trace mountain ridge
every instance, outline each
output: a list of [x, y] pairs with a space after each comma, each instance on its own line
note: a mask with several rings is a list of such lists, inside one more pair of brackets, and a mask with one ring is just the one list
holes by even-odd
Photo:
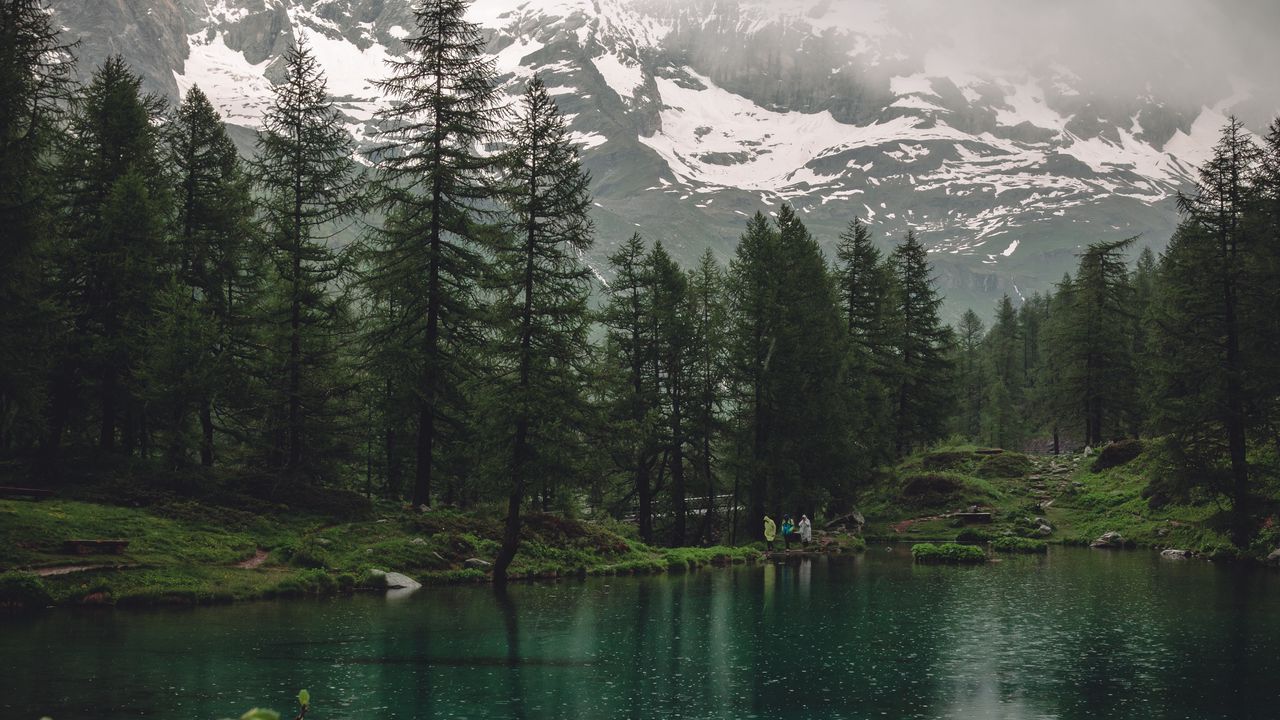
[[[705, 248], [729, 258], [746, 217], [789, 201], [827, 248], [855, 215], [869, 223], [884, 247], [912, 227], [927, 245], [952, 315], [969, 305], [985, 311], [1002, 292], [1019, 299], [1046, 289], [1074, 265], [1076, 249], [1095, 240], [1141, 234], [1145, 243], [1161, 248], [1177, 221], [1174, 198], [1194, 177], [1226, 116], [1250, 94], [1225, 78], [1226, 95], [1199, 103], [1161, 99], [1154, 94], [1120, 99], [1084, 87], [1076, 71], [1057, 62], [999, 74], [966, 67], [937, 47], [913, 53], [911, 32], [889, 4], [794, 0], [767, 3], [756, 0], [477, 0], [468, 15], [485, 30], [503, 91], [514, 97], [534, 72], [541, 74], [570, 123], [593, 177], [599, 242], [590, 259], [598, 268], [613, 247], [635, 231], [662, 241], [688, 266]], [[57, 23], [79, 38], [91, 64], [113, 51], [125, 55], [151, 87], [173, 98], [198, 83], [231, 124], [252, 130], [269, 101], [282, 50], [300, 36], [314, 47], [351, 134], [367, 142], [381, 100], [372, 84], [413, 26], [409, 0], [110, 0], [94, 3], [53, 2]]]

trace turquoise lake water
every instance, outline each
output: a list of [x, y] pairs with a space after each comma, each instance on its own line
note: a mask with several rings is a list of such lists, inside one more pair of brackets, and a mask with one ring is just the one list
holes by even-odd
[[1205, 562], [1161, 560], [1155, 553], [1053, 548], [1047, 557], [1017, 557], [979, 568], [914, 567], [905, 546], [873, 547], [864, 556], [712, 570], [671, 577], [606, 578], [513, 586], [504, 597], [483, 586], [428, 588], [403, 599], [368, 596], [311, 601], [276, 601], [207, 608], [147, 610], [64, 610], [0, 619], [0, 718], [225, 718], [256, 705], [288, 711], [298, 688], [308, 687], [314, 702], [309, 718], [499, 718], [596, 720], [610, 718], [1036, 718], [1187, 718], [1280, 718], [1280, 572], [1221, 568]]

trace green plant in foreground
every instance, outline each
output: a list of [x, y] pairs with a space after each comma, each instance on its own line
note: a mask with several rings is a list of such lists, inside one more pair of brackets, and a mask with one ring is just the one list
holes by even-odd
[[917, 563], [964, 564], [979, 564], [987, 562], [986, 554], [981, 548], [971, 545], [964, 545], [953, 543], [946, 543], [939, 545], [931, 543], [920, 543], [912, 547], [912, 555]]
[[[272, 710], [257, 708], [253, 708], [242, 715], [240, 720], [280, 720], [280, 714]], [[308, 690], [304, 689], [299, 691], [297, 698], [299, 705], [299, 710], [295, 720], [302, 720], [308, 712], [310, 704], [310, 696]]]
[[1047, 543], [1040, 540], [1010, 536], [996, 538], [991, 544], [992, 548], [997, 551], [1011, 553], [1042, 554], [1047, 553]]

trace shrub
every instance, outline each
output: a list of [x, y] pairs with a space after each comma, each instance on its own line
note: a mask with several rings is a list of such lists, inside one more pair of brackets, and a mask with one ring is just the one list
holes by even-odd
[[944, 504], [953, 500], [964, 487], [963, 480], [955, 476], [942, 473], [921, 473], [907, 476], [906, 481], [901, 491], [902, 498], [906, 504], [918, 507], [924, 507]]
[[288, 541], [275, 548], [272, 553], [282, 561], [295, 567], [316, 569], [329, 567], [330, 562], [326, 552], [320, 547], [306, 543], [294, 541]]
[[921, 466], [927, 470], [950, 470], [955, 469], [972, 459], [972, 453], [967, 451], [948, 450], [950, 451], [938, 451], [925, 454], [921, 460]]
[[1142, 441], [1135, 439], [1126, 439], [1110, 443], [1102, 448], [1097, 458], [1091, 466], [1090, 470], [1095, 473], [1126, 464], [1137, 458], [1143, 452], [1144, 448]]
[[997, 551], [1009, 553], [1042, 554], [1047, 553], [1047, 544], [1043, 541], [1034, 539], [1010, 536], [996, 538], [991, 544], [992, 548]]
[[922, 543], [913, 546], [912, 551], [913, 558], [919, 563], [962, 564], [980, 564], [986, 562], [986, 554], [980, 547], [953, 543], [948, 543], [937, 545], [930, 543]]
[[1017, 478], [1022, 477], [1030, 473], [1032, 469], [1032, 463], [1026, 456], [1018, 453], [1005, 452], [999, 454], [986, 456], [979, 467], [977, 472], [978, 476], [985, 478]]
[[0, 574], [0, 608], [10, 607], [17, 608], [34, 608], [47, 606], [52, 603], [52, 599], [39, 577], [32, 573], [14, 571]]
[[974, 528], [965, 528], [958, 533], [955, 539], [959, 543], [967, 542], [971, 543], [976, 542], [986, 542], [991, 539], [991, 534], [985, 530]]

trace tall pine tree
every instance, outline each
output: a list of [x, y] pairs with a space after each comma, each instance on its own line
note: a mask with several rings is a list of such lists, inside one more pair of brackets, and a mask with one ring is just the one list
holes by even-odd
[[942, 300], [934, 285], [926, 250], [910, 229], [903, 240], [893, 251], [892, 257], [897, 283], [898, 336], [895, 374], [894, 447], [898, 455], [940, 436], [949, 413], [951, 369], [947, 353], [952, 339], [949, 330], [941, 321], [938, 313]]
[[412, 496], [414, 506], [430, 505], [439, 448], [463, 422], [460, 411], [470, 354], [480, 341], [476, 321], [480, 302], [475, 294], [488, 272], [489, 235], [482, 224], [495, 192], [491, 176], [495, 160], [480, 151], [494, 137], [501, 119], [492, 61], [484, 57], [485, 43], [478, 27], [465, 19], [466, 3], [461, 0], [424, 0], [416, 9], [413, 35], [404, 39], [406, 56], [390, 63], [391, 75], [376, 84], [391, 101], [378, 117], [384, 128], [373, 156], [381, 171], [380, 205], [387, 217], [383, 230], [372, 239], [366, 281], [395, 311], [384, 316], [377, 342], [406, 345], [401, 356], [407, 363], [417, 429], [415, 475]]
[[274, 102], [266, 114], [253, 170], [264, 197], [261, 203], [274, 279], [266, 321], [269, 325], [264, 383], [270, 391], [266, 417], [273, 463], [291, 471], [322, 472], [335, 453], [342, 454], [342, 437], [349, 419], [341, 402], [351, 394], [350, 380], [340, 370], [350, 331], [347, 303], [337, 290], [346, 269], [342, 256], [329, 242], [339, 228], [363, 207], [362, 177], [352, 157], [353, 145], [327, 92], [326, 79], [310, 48], [300, 41], [286, 52], [284, 82], [276, 86]]
[[[199, 87], [192, 87], [178, 108], [169, 130], [169, 163], [175, 172], [178, 280], [185, 288], [195, 316], [211, 326], [201, 334], [204, 344], [189, 358], [199, 371], [200, 383], [183, 383], [180, 391], [190, 396], [200, 423], [199, 453], [201, 464], [209, 467], [214, 461], [215, 414], [236, 415], [231, 406], [234, 396], [242, 394], [247, 381], [247, 359], [251, 328], [249, 313], [253, 311], [259, 275], [253, 261], [252, 227], [253, 211], [249, 178], [217, 112]], [[185, 417], [174, 417], [172, 430], [185, 423]]]
[[96, 402], [99, 448], [145, 449], [149, 435], [141, 378], [135, 374], [146, 352], [147, 329], [154, 318], [155, 302], [172, 268], [170, 183], [161, 159], [159, 123], [165, 106], [159, 97], [142, 94], [140, 80], [119, 57], [111, 57], [95, 71], [90, 82], [73, 104], [67, 145], [57, 172], [64, 210], [62, 231], [67, 242], [58, 263], [60, 276], [57, 280], [73, 320], [66, 354], [55, 373], [50, 432], [55, 442], [61, 438], [77, 402], [78, 377], [87, 377]]
[[572, 448], [581, 444], [584, 400], [583, 378], [588, 349], [590, 271], [581, 258], [591, 245], [589, 176], [582, 170], [576, 148], [570, 142], [567, 126], [540, 79], [535, 76], [530, 82], [508, 137], [510, 223], [496, 258], [498, 300], [495, 353], [500, 414], [506, 453], [509, 494], [503, 541], [494, 565], [494, 582], [503, 582], [519, 545], [521, 510], [528, 486], [537, 479], [567, 475]]
[[61, 137], [63, 109], [70, 95], [72, 62], [68, 47], [61, 43], [41, 0], [1, 0], [0, 5], [0, 131], [0, 239], [0, 367], [0, 451], [33, 445], [39, 438], [43, 420], [45, 377], [56, 337], [50, 328], [58, 327], [50, 290], [44, 278], [56, 209], [51, 156]]

